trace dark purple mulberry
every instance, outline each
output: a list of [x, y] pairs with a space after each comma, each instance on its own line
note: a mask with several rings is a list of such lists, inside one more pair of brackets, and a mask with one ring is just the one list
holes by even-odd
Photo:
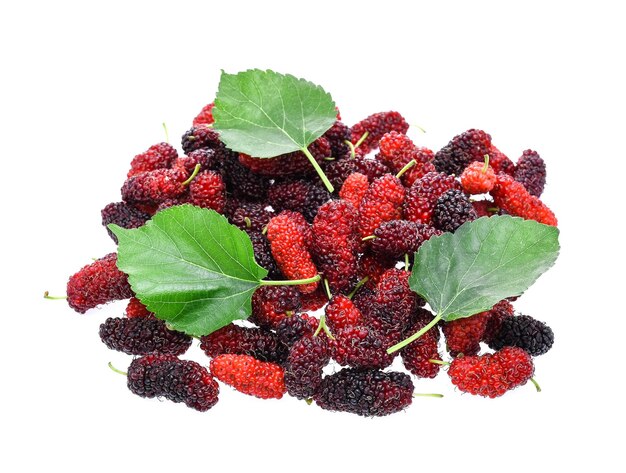
[[219, 139], [219, 134], [210, 127], [204, 126], [199, 126], [197, 127], [193, 127], [184, 134], [182, 138], [182, 147], [185, 153], [189, 154], [193, 151], [203, 148], [216, 148], [223, 145]]
[[102, 224], [106, 229], [109, 235], [116, 244], [118, 242], [117, 238], [113, 232], [107, 226], [112, 223], [126, 229], [138, 228], [143, 225], [146, 221], [150, 219], [150, 215], [124, 202], [118, 202], [114, 203], [110, 203], [101, 210]]
[[277, 213], [284, 210], [289, 210], [301, 213], [308, 222], [312, 222], [320, 206], [330, 199], [330, 195], [326, 189], [319, 185], [305, 180], [287, 180], [274, 183], [269, 189], [268, 194], [268, 202]]
[[265, 235], [260, 232], [248, 232], [248, 234], [252, 243], [255, 259], [257, 263], [268, 271], [268, 279], [277, 279], [281, 277], [281, 274], [277, 264], [272, 255], [269, 241]]
[[481, 130], [471, 129], [463, 133], [454, 137], [449, 143], [436, 153], [433, 162], [437, 171], [452, 175], [460, 176], [463, 171], [468, 164], [474, 161], [483, 161], [486, 154], [489, 154], [491, 147], [491, 136]]
[[351, 141], [351, 131], [349, 127], [340, 121], [336, 121], [331, 128], [324, 133], [323, 137], [327, 139], [331, 149], [331, 155], [336, 160], [346, 158], [350, 156], [350, 148], [346, 141]]
[[319, 322], [318, 319], [307, 314], [303, 313], [287, 317], [280, 321], [276, 329], [276, 333], [279, 339], [286, 345], [290, 347], [297, 341], [306, 336], [312, 336], [316, 330]]
[[442, 194], [435, 205], [432, 218], [433, 226], [438, 229], [445, 232], [453, 232], [464, 223], [470, 221], [475, 220], [478, 216], [468, 197], [460, 190], [452, 189]]
[[504, 347], [517, 347], [522, 349], [532, 356], [536, 356], [541, 355], [549, 351], [553, 344], [554, 340], [554, 334], [551, 328], [544, 323], [524, 314], [519, 316], [509, 317], [503, 319], [498, 333], [488, 346], [495, 350], [499, 350]]
[[322, 370], [330, 362], [330, 352], [326, 338], [323, 336], [308, 336], [300, 339], [292, 345], [287, 361], [287, 366], [285, 370], [285, 383], [288, 393], [292, 396], [302, 399], [311, 397], [316, 391], [322, 381]]
[[183, 402], [190, 408], [200, 411], [206, 411], [218, 402], [219, 386], [207, 369], [193, 361], [181, 360], [172, 355], [149, 355], [133, 360], [128, 369], [127, 383], [131, 392], [145, 398], [163, 397], [176, 403]]
[[384, 372], [377, 370], [344, 369], [334, 374], [326, 377], [314, 397], [315, 402], [322, 408], [327, 410], [348, 412], [363, 416], [385, 416], [402, 410], [411, 405], [414, 387], [409, 375], [398, 372]]
[[540, 197], [544, 189], [546, 178], [546, 166], [544, 161], [536, 151], [528, 149], [524, 151], [522, 156], [518, 159], [513, 176], [515, 180], [523, 184], [527, 191], [532, 195], [536, 197]]
[[178, 355], [185, 353], [191, 344], [192, 338], [185, 334], [167, 329], [164, 321], [153, 318], [139, 317], [132, 318], [109, 318], [100, 325], [99, 333], [102, 341], [108, 348], [132, 355], [146, 355], [152, 353]]

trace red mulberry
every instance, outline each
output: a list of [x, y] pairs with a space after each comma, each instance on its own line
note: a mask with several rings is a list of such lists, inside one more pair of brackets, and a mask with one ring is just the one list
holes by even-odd
[[375, 180], [369, 187], [362, 200], [359, 209], [359, 233], [362, 238], [373, 234], [374, 230], [380, 226], [383, 222], [401, 219], [402, 215], [402, 204], [404, 200], [405, 190], [399, 179], [391, 174], [387, 174], [380, 178]]
[[296, 312], [300, 307], [301, 302], [299, 290], [292, 286], [261, 286], [253, 294], [251, 303], [252, 307], [252, 314], [248, 320], [264, 328], [275, 329], [281, 321], [287, 316], [287, 312]]
[[456, 136], [445, 146], [435, 154], [434, 164], [438, 172], [459, 176], [467, 166], [474, 161], [483, 161], [485, 155], [489, 153], [491, 146], [491, 136], [481, 130], [472, 129]]
[[149, 171], [153, 171], [159, 169], [170, 168], [177, 156], [177, 150], [167, 143], [160, 143], [150, 147], [147, 151], [135, 156], [131, 162], [131, 167], [127, 175], [127, 178]]
[[432, 213], [439, 197], [445, 192], [452, 189], [461, 189], [460, 184], [451, 176], [441, 173], [429, 173], [419, 179], [408, 189], [403, 208], [404, 218], [407, 220], [431, 225]]
[[91, 308], [116, 300], [127, 299], [134, 295], [129, 284], [127, 275], [119, 270], [116, 265], [117, 259], [116, 253], [111, 253], [84, 267], [70, 278], [67, 285], [67, 301], [70, 307], [80, 313], [84, 313]]
[[218, 356], [211, 361], [211, 372], [216, 378], [240, 392], [263, 399], [280, 399], [285, 392], [284, 371], [282, 367], [273, 363], [260, 361], [248, 355], [223, 354]]
[[212, 102], [207, 105], [203, 107], [199, 114], [193, 119], [193, 127], [199, 127], [203, 125], [210, 125], [214, 123], [214, 119], [212, 114], [212, 110], [214, 107], [214, 102]]
[[368, 135], [360, 144], [359, 149], [364, 155], [378, 147], [379, 140], [387, 133], [393, 131], [404, 134], [408, 130], [409, 125], [400, 113], [393, 111], [376, 113], [355, 124], [352, 128], [352, 143], [356, 144], [363, 136], [367, 131]]
[[282, 344], [274, 333], [269, 331], [257, 328], [243, 327], [231, 324], [201, 338], [200, 348], [205, 352], [207, 356], [214, 358], [223, 354], [249, 355], [261, 361], [279, 363], [283, 363], [286, 359], [288, 353], [286, 346]]
[[387, 165], [392, 172], [397, 174], [406, 165], [414, 159], [417, 163], [403, 174], [401, 179], [405, 186], [409, 187], [418, 179], [422, 177], [429, 172], [435, 172], [435, 167], [432, 162], [434, 158], [434, 153], [430, 150], [426, 148], [418, 148], [406, 135], [393, 131], [384, 135], [379, 142], [380, 151], [376, 158]]
[[330, 362], [330, 351], [326, 339], [322, 336], [305, 336], [292, 345], [288, 358], [285, 373], [285, 382], [287, 390], [290, 395], [302, 400], [311, 397], [317, 390], [322, 381], [322, 370]]
[[224, 183], [220, 174], [212, 171], [204, 171], [196, 176], [191, 182], [189, 186], [190, 198], [190, 203], [199, 207], [210, 209], [214, 210], [219, 213], [223, 213], [226, 199]]
[[489, 192], [495, 184], [496, 180], [496, 175], [492, 168], [488, 164], [475, 161], [468, 165], [460, 176], [460, 180], [464, 191], [469, 194], [481, 194]]
[[558, 222], [553, 212], [536, 197], [528, 193], [524, 185], [516, 181], [508, 175], [500, 174], [497, 179], [496, 186], [492, 189], [491, 194], [496, 205], [510, 214], [516, 216], [532, 220], [548, 225], [557, 226]]

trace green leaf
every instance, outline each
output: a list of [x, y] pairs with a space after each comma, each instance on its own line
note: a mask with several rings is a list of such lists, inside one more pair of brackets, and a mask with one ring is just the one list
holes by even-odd
[[214, 211], [183, 204], [159, 212], [143, 226], [135, 229], [124, 229], [115, 225], [108, 225], [119, 239], [117, 266], [129, 276], [129, 281], [138, 298], [159, 318], [168, 322], [174, 329], [196, 336], [206, 335], [228, 324], [234, 320], [247, 318], [251, 312], [251, 295], [268, 272], [256, 263], [251, 242], [246, 233], [229, 224], [226, 218]]
[[235, 74], [222, 73], [213, 111], [214, 127], [220, 134], [220, 138], [230, 149], [248, 154], [255, 157], [268, 158], [295, 151], [304, 149], [331, 127], [336, 120], [335, 105], [330, 95], [319, 86], [291, 75], [284, 75], [269, 70], [265, 71], [255, 69]]
[[415, 255], [415, 262], [409, 282], [412, 289], [426, 299], [434, 312], [442, 319], [448, 321], [470, 316], [492, 308], [494, 304], [507, 297], [519, 295], [534, 283], [539, 276], [553, 265], [559, 253], [558, 228], [507, 215], [481, 218], [464, 224], [454, 233], [448, 233], [432, 238], [423, 244]]

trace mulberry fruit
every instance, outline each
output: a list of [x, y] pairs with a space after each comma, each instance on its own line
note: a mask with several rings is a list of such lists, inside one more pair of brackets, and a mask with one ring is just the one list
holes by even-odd
[[267, 205], [260, 203], [244, 203], [236, 208], [229, 218], [230, 223], [247, 232], [261, 232], [268, 223], [274, 213], [266, 209]]
[[335, 295], [325, 308], [326, 322], [329, 328], [333, 332], [358, 325], [364, 322], [362, 314], [359, 310], [349, 298], [343, 295]]
[[315, 311], [320, 309], [325, 306], [328, 301], [328, 296], [324, 288], [321, 285], [316, 291], [306, 294], [301, 295], [301, 311]]
[[169, 199], [174, 199], [182, 195], [187, 190], [183, 183], [188, 177], [186, 173], [178, 169], [159, 169], [154, 171], [151, 171], [136, 175], [126, 180], [121, 190], [122, 198], [125, 202], [132, 204], [158, 204]]
[[349, 289], [353, 284], [357, 275], [359, 242], [357, 238], [357, 220], [355, 208], [347, 201], [338, 200], [326, 203], [320, 207], [312, 226], [311, 252], [318, 267], [324, 275], [328, 282], [332, 292], [343, 292]]
[[497, 182], [491, 193], [497, 206], [512, 215], [532, 220], [548, 225], [557, 226], [558, 222], [553, 212], [536, 197], [528, 193], [524, 185], [516, 181], [508, 175], [500, 174], [497, 178]]
[[515, 180], [524, 185], [528, 193], [536, 197], [540, 197], [543, 192], [546, 180], [546, 167], [544, 161], [537, 152], [529, 149], [524, 151], [522, 156], [518, 159], [513, 176]]
[[186, 155], [189, 154], [193, 151], [203, 148], [216, 148], [222, 146], [218, 133], [210, 127], [204, 125], [200, 126], [194, 126], [183, 135], [182, 140], [182, 147]]
[[406, 329], [418, 307], [424, 305], [425, 301], [412, 291], [409, 285], [409, 280], [410, 273], [406, 271], [393, 268], [386, 271], [381, 277], [377, 285], [375, 303], [377, 309], [375, 313], [377, 320], [382, 323], [385, 330], [402, 331]]
[[270, 183], [270, 179], [254, 173], [240, 163], [238, 157], [237, 153], [223, 151], [222, 168], [227, 189], [230, 194], [238, 198], [249, 199], [255, 201], [266, 199]]
[[481, 194], [489, 192], [495, 184], [496, 180], [496, 174], [487, 162], [483, 163], [476, 161], [468, 165], [460, 176], [460, 180], [464, 191], [469, 194]]
[[210, 209], [214, 210], [219, 213], [223, 213], [226, 199], [224, 183], [220, 174], [212, 171], [204, 171], [196, 176], [191, 182], [189, 186], [190, 198], [190, 203], [199, 207]]
[[200, 164], [199, 172], [212, 170], [216, 171], [219, 170], [221, 165], [220, 160], [221, 155], [218, 149], [214, 148], [201, 148], [190, 152], [188, 156], [179, 157], [174, 163], [172, 167], [178, 169], [182, 170], [189, 174], [193, 173], [196, 165]]
[[378, 147], [379, 140], [387, 133], [393, 131], [404, 134], [408, 130], [409, 125], [400, 113], [393, 111], [376, 113], [355, 124], [351, 129], [352, 135], [352, 143], [355, 144], [360, 141], [366, 132], [368, 133], [367, 137], [360, 143], [359, 149], [363, 154], [367, 154]]
[[255, 260], [258, 264], [268, 271], [268, 279], [275, 279], [280, 278], [280, 272], [271, 252], [270, 244], [265, 235], [260, 232], [249, 232], [248, 234], [252, 243]]
[[224, 354], [218, 356], [211, 361], [211, 372], [216, 378], [240, 392], [263, 399], [281, 399], [285, 391], [284, 371], [282, 367], [274, 363], [260, 361], [251, 356], [247, 355]]
[[437, 171], [452, 175], [459, 176], [468, 165], [474, 161], [483, 161], [485, 155], [489, 153], [491, 146], [491, 136], [483, 131], [472, 129], [456, 136], [444, 147], [436, 153], [433, 162]]
[[453, 176], [449, 176], [445, 174], [433, 172], [426, 174], [423, 178], [419, 179], [408, 189], [403, 208], [403, 213], [406, 220], [427, 224], [431, 224], [433, 211], [439, 197], [448, 190], [454, 189], [461, 190], [460, 184]]
[[413, 222], [401, 220], [393, 220], [382, 224], [373, 232], [375, 237], [370, 243], [372, 252], [386, 257], [398, 259], [402, 257], [406, 254], [413, 254], [418, 248], [422, 242], [420, 239], [420, 235], [417, 224]]
[[399, 179], [391, 174], [387, 174], [371, 183], [361, 202], [359, 209], [359, 233], [362, 238], [373, 234], [374, 230], [380, 226], [383, 222], [402, 219], [402, 204], [404, 200], [405, 190]]
[[489, 316], [485, 330], [481, 341], [482, 341], [488, 344], [492, 343], [499, 331], [503, 320], [514, 315], [514, 309], [510, 302], [506, 299], [499, 302], [489, 311]]
[[176, 355], [180, 355], [186, 352], [190, 346], [192, 341], [191, 337], [185, 334], [167, 329], [164, 321], [155, 318], [139, 317], [132, 318], [109, 318], [100, 325], [99, 334], [102, 341], [109, 349], [120, 351], [130, 355], [146, 355], [152, 353]]
[[350, 157], [350, 148], [345, 142], [351, 140], [351, 131], [349, 127], [340, 121], [336, 121], [331, 128], [324, 133], [323, 137], [328, 140], [331, 150], [331, 156], [337, 160]]
[[539, 356], [549, 351], [553, 344], [554, 340], [554, 334], [551, 328], [544, 323], [525, 315], [521, 315], [513, 317], [507, 317], [502, 320], [499, 330], [493, 339], [489, 343], [490, 349], [499, 350], [504, 347], [517, 347], [522, 349], [532, 356]]
[[193, 119], [193, 127], [199, 127], [203, 125], [210, 125], [214, 123], [214, 119], [212, 114], [212, 110], [214, 107], [214, 102], [212, 102], [207, 105], [203, 107], [199, 114]]
[[285, 385], [289, 394], [299, 399], [303, 399], [310, 398], [317, 390], [322, 381], [323, 368], [330, 362], [330, 351], [326, 339], [320, 336], [305, 336], [293, 344], [288, 357], [285, 373]]
[[358, 209], [369, 187], [369, 182], [367, 176], [358, 172], [354, 172], [346, 178], [339, 192], [339, 196], [341, 199], [351, 203], [356, 209]]
[[286, 345], [290, 347], [299, 340], [305, 337], [312, 337], [318, 327], [318, 319], [307, 314], [303, 313], [283, 318], [279, 323], [276, 329], [276, 334], [280, 340]]
[[[314, 168], [307, 157], [300, 151], [296, 151], [271, 158], [256, 158], [242, 153], [239, 157], [239, 162], [255, 173], [268, 177], [275, 178], [289, 176], [300, 176], [309, 175], [315, 172]], [[331, 157], [331, 146], [326, 138], [321, 137], [309, 145], [308, 149], [311, 154], [318, 163], [323, 162], [324, 158]]]
[[129, 284], [127, 275], [117, 268], [117, 253], [111, 253], [84, 267], [70, 278], [67, 285], [67, 301], [70, 307], [80, 313], [84, 313], [88, 310], [112, 301], [132, 298], [133, 293]]
[[507, 347], [493, 354], [487, 354], [480, 356], [466, 356], [455, 358], [448, 369], [448, 374], [453, 384], [458, 387], [461, 391], [480, 396], [494, 398], [504, 394], [509, 390], [526, 383], [532, 376], [534, 372], [534, 367], [531, 356], [520, 348], [512, 347]]
[[177, 403], [183, 402], [190, 408], [200, 411], [206, 411], [215, 405], [218, 401], [219, 387], [217, 383], [206, 369], [194, 361], [180, 360], [174, 355], [158, 355], [154, 354], [134, 359], [130, 364], [127, 375], [128, 388], [135, 394], [147, 398], [162, 397]]
[[453, 232], [464, 223], [470, 221], [474, 220], [478, 217], [474, 208], [466, 195], [461, 191], [453, 189], [446, 192], [440, 196], [434, 208], [432, 218], [433, 226], [438, 229], [445, 232]]
[[488, 154], [489, 156], [489, 161], [490, 165], [493, 169], [496, 175], [502, 173], [507, 174], [513, 176], [515, 169], [515, 164], [503, 153], [492, 144]]
[[[442, 360], [438, 350], [439, 330], [436, 326], [428, 330], [420, 337], [402, 349], [400, 353], [404, 365], [406, 369], [416, 376], [422, 378], [434, 378], [439, 373], [440, 365], [429, 361], [432, 360]], [[406, 333], [415, 334], [433, 320], [432, 314], [420, 308], [420, 315]]]
[[326, 189], [314, 183], [303, 180], [292, 180], [274, 183], [269, 189], [268, 194], [268, 202], [276, 212], [287, 210], [298, 212], [302, 214], [308, 222], [312, 222], [318, 211], [319, 207], [330, 199], [330, 195]]
[[118, 202], [114, 203], [110, 203], [101, 210], [102, 224], [106, 229], [109, 235], [116, 244], [118, 241], [116, 235], [107, 226], [112, 223], [126, 229], [138, 228], [143, 225], [146, 221], [150, 219], [150, 215], [124, 202]]
[[135, 156], [131, 162], [131, 168], [127, 174], [127, 178], [140, 174], [144, 172], [153, 171], [159, 169], [169, 168], [177, 158], [177, 150], [167, 143], [160, 143], [150, 147], [147, 151]]
[[131, 297], [127, 305], [125, 313], [128, 318], [155, 318], [154, 314], [148, 310], [146, 306], [138, 299], [135, 297]]
[[[296, 280], [315, 277], [318, 273], [308, 248], [310, 240], [311, 231], [307, 222], [301, 214], [289, 211], [285, 211], [271, 219], [267, 227], [267, 236], [270, 243], [272, 254], [281, 271], [287, 279]], [[309, 293], [317, 290], [318, 282], [296, 286], [301, 293]]]
[[444, 323], [442, 327], [443, 333], [446, 339], [446, 346], [452, 357], [456, 357], [460, 354], [467, 355], [476, 355], [480, 350], [480, 342], [482, 339], [491, 313], [488, 311], [476, 314], [469, 317], [461, 318], [448, 322]]
[[315, 402], [322, 408], [327, 410], [348, 412], [367, 417], [374, 416], [385, 416], [402, 410], [411, 405], [414, 387], [409, 375], [398, 372], [384, 372], [376, 370], [344, 369], [334, 374], [326, 377], [314, 397]]
[[406, 135], [393, 131], [384, 135], [380, 140], [379, 145], [380, 151], [376, 158], [384, 163], [394, 173], [399, 173], [405, 165], [413, 160], [417, 163], [403, 174], [401, 179], [405, 186], [409, 187], [418, 179], [422, 177], [429, 172], [435, 172], [435, 167], [432, 162], [434, 158], [434, 153], [430, 150], [426, 148], [418, 148]]
[[298, 310], [301, 304], [299, 291], [294, 286], [261, 286], [253, 294], [251, 303], [252, 309], [252, 313], [248, 320], [264, 328], [275, 329], [281, 321], [288, 315], [287, 312], [294, 312]]
[[386, 350], [401, 339], [399, 333], [386, 332], [382, 330], [369, 326], [364, 325], [352, 326], [349, 325], [333, 333], [335, 339], [331, 340], [332, 354], [333, 359], [339, 364], [343, 366], [349, 366], [357, 368], [386, 368], [391, 364], [398, 353], [388, 354]]
[[214, 358], [223, 354], [249, 355], [261, 361], [273, 362], [279, 364], [285, 362], [288, 352], [286, 346], [282, 344], [274, 333], [258, 328], [243, 327], [231, 324], [200, 338], [201, 340], [200, 348], [204, 351], [207, 356]]
[[484, 200], [472, 201], [471, 203], [478, 217], [489, 217], [493, 215], [497, 215], [499, 211], [494, 202], [485, 198]]

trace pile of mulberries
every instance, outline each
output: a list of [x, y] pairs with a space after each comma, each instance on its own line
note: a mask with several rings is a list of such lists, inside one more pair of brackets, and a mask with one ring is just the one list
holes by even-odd
[[[495, 147], [490, 134], [475, 128], [459, 134], [437, 152], [415, 144], [406, 134], [409, 126], [403, 115], [394, 111], [375, 113], [350, 127], [339, 120], [308, 148], [336, 188], [333, 194], [326, 190], [301, 151], [265, 160], [228, 150], [213, 127], [212, 104], [208, 104], [193, 120], [193, 126], [182, 136], [181, 153], [168, 143], [159, 143], [132, 157], [121, 187], [121, 196], [101, 210], [102, 224], [116, 245], [116, 236], [106, 228], [110, 222], [127, 229], [141, 227], [162, 209], [188, 203], [221, 213], [250, 237], [256, 261], [269, 271], [268, 280], [298, 280], [321, 275], [323, 280], [302, 285], [261, 286], [252, 296], [250, 318], [230, 324], [194, 342], [190, 336], [174, 331], [136, 298], [126, 275], [117, 269], [115, 252], [93, 261], [71, 276], [67, 285], [67, 302], [80, 314], [114, 301], [127, 299], [125, 310], [101, 323], [99, 335], [106, 347], [134, 356], [126, 374], [129, 390], [140, 396], [165, 398], [203, 412], [217, 404], [220, 382], [240, 392], [263, 399], [281, 399], [285, 394], [332, 411], [341, 411], [364, 416], [385, 416], [405, 409], [412, 403], [415, 387], [445, 371], [459, 391], [494, 398], [531, 380], [535, 370], [533, 358], [544, 354], [553, 346], [554, 333], [548, 325], [527, 315], [517, 315], [510, 300], [504, 300], [485, 312], [432, 326], [424, 335], [391, 355], [386, 349], [432, 324], [434, 316], [408, 284], [413, 256], [423, 243], [481, 217], [508, 214], [557, 226], [556, 216], [540, 199], [546, 183], [546, 164], [536, 151], [526, 149], [516, 163]], [[191, 347], [204, 362], [185, 360]]]

